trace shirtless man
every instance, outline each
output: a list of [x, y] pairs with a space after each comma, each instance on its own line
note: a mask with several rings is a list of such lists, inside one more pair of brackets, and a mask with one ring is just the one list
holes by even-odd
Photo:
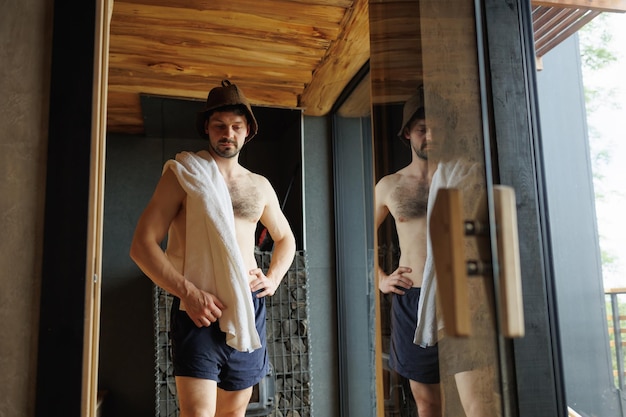
[[[198, 114], [197, 128], [200, 135], [208, 139], [208, 152], [204, 151], [188, 156], [214, 161], [224, 181], [216, 181], [229, 196], [234, 217], [234, 247], [238, 247], [244, 276], [241, 281], [250, 300], [251, 325], [258, 333], [257, 343], [241, 351], [227, 344], [228, 339], [221, 328], [227, 314], [232, 314], [234, 307], [205, 288], [210, 288], [203, 270], [192, 277], [193, 261], [184, 257], [194, 248], [185, 244], [186, 236], [198, 234], [205, 222], [200, 220], [193, 228], [186, 228], [186, 220], [191, 211], [191, 196], [175, 172], [178, 162], [168, 161], [153, 195], [138, 222], [130, 250], [130, 256], [153, 282], [173, 295], [171, 328], [174, 370], [181, 417], [201, 416], [244, 417], [254, 387], [268, 372], [268, 361], [265, 339], [265, 306], [264, 297], [273, 295], [290, 266], [295, 254], [295, 239], [289, 224], [281, 210], [277, 195], [267, 179], [241, 166], [238, 157], [242, 146], [257, 133], [257, 124], [249, 103], [237, 86], [225, 80], [220, 87], [213, 88], [209, 93], [205, 109]], [[257, 266], [254, 253], [256, 228], [259, 221], [266, 227], [275, 244], [270, 266], [266, 274]], [[168, 248], [164, 252], [160, 246], [168, 234]], [[212, 239], [210, 245], [219, 245], [218, 239]], [[204, 256], [198, 256], [198, 262], [204, 262]], [[208, 199], [215, 197], [209, 193]]]
[[409, 165], [380, 179], [375, 188], [375, 229], [377, 230], [389, 214], [394, 217], [401, 254], [398, 268], [388, 275], [379, 267], [378, 276], [379, 290], [385, 294], [392, 293], [390, 367], [399, 374], [409, 380], [411, 389], [420, 417], [442, 416], [438, 354], [438, 346], [423, 348], [413, 343], [417, 320], [418, 304], [426, 256], [427, 234], [427, 205], [431, 178], [436, 168], [436, 164], [428, 161], [428, 157], [432, 144], [431, 132], [425, 121], [423, 89], [404, 104], [402, 127], [397, 135], [410, 146], [412, 158]]

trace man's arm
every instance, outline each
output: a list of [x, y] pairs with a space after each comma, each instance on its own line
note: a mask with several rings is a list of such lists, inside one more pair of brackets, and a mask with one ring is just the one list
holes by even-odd
[[133, 236], [130, 251], [130, 256], [143, 272], [157, 285], [182, 300], [191, 319], [199, 326], [207, 326], [221, 316], [222, 303], [213, 296], [200, 290], [180, 273], [176, 269], [167, 257], [160, 246], [166, 235], [171, 223], [181, 208], [186, 195], [172, 171], [168, 169], [162, 176], [151, 199], [140, 217]]
[[388, 193], [388, 189], [387, 184], [390, 180], [386, 177], [384, 177], [375, 185], [374, 211], [375, 229], [377, 232], [381, 225], [388, 215], [389, 213], [389, 209], [386, 203], [386, 198]]
[[276, 193], [267, 179], [263, 178], [263, 189], [266, 196], [267, 196], [266, 205], [261, 216], [260, 221], [267, 229], [274, 243], [270, 265], [266, 275], [265, 276], [259, 267], [249, 272], [253, 275], [256, 275], [256, 279], [252, 280], [250, 284], [253, 291], [257, 291], [263, 289], [256, 297], [262, 297], [268, 295], [273, 295], [292, 264], [295, 254], [296, 248], [295, 237], [287, 219], [281, 209]]
[[130, 250], [130, 256], [143, 272], [158, 285], [177, 297], [181, 297], [187, 292], [185, 279], [172, 265], [160, 246], [166, 235], [170, 224], [180, 209], [185, 194], [176, 179], [172, 171], [168, 170], [161, 178], [148, 204], [139, 218], [133, 237]]
[[[413, 285], [413, 281], [402, 274], [412, 272], [411, 268], [400, 266], [388, 276], [379, 264], [377, 272], [379, 290], [384, 293], [395, 293], [401, 295], [405, 293], [401, 288], [409, 289]], [[388, 202], [390, 193], [393, 188], [393, 177], [387, 176], [381, 179], [375, 186], [375, 201], [374, 206], [375, 230], [377, 234], [382, 223], [390, 213]]]

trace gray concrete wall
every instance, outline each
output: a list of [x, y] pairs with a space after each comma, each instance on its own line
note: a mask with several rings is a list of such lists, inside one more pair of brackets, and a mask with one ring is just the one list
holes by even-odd
[[7, 417], [28, 417], [34, 415], [39, 308], [45, 188], [50, 56], [52, 25], [52, 0], [26, 0], [18, 2], [2, 2], [0, 18], [0, 88], [2, 98], [0, 104], [0, 229], [3, 235], [0, 249], [0, 334], [0, 384], [2, 391], [0, 398], [0, 415]]
[[332, 417], [339, 415], [339, 384], [337, 346], [336, 272], [335, 267], [334, 209], [333, 192], [332, 154], [330, 138], [330, 124], [327, 118], [315, 117], [304, 117], [303, 165], [304, 169], [304, 243], [309, 281], [310, 338], [312, 415]]

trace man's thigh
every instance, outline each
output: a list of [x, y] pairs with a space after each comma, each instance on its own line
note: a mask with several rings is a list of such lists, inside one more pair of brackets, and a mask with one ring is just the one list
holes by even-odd
[[177, 394], [180, 411], [180, 417], [185, 417], [189, 416], [202, 415], [214, 416], [216, 411], [217, 395], [217, 385], [216, 381], [191, 377], [175, 376]]
[[217, 404], [216, 417], [227, 416], [237, 416], [244, 417], [248, 405], [253, 391], [253, 386], [245, 389], [237, 391], [228, 391], [218, 388], [217, 391]]

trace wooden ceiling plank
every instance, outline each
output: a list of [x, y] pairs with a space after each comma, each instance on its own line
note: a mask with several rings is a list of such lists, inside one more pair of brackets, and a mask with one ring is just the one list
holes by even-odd
[[115, 117], [107, 117], [107, 132], [128, 135], [134, 135], [139, 136], [144, 135], [145, 132], [143, 126], [143, 117], [140, 121], [127, 125], [117, 121]]
[[[121, 83], [115, 74], [108, 76], [111, 80], [109, 90], [118, 93], [128, 92], [154, 94], [183, 98], [206, 99], [207, 92], [212, 88], [219, 85], [223, 78], [227, 78], [241, 87], [252, 104], [259, 105], [271, 105], [273, 101], [284, 107], [289, 106], [296, 108], [298, 104], [298, 96], [303, 88], [303, 84], [291, 83], [275, 83], [269, 84], [262, 79], [239, 76], [233, 77], [217, 77], [213, 78], [193, 77], [180, 78], [168, 77], [132, 77], [130, 83], [128, 77], [123, 77]], [[262, 86], [271, 90], [263, 92]]]
[[[370, 14], [370, 39], [372, 43], [384, 41], [388, 38], [395, 40], [410, 39], [420, 39], [420, 33], [419, 16], [411, 15], [407, 15], [406, 9], [397, 8], [399, 12], [396, 14], [387, 12], [388, 3], [385, 3], [385, 13], [380, 13]], [[375, 7], [370, 6], [370, 12], [377, 12]], [[384, 27], [384, 30], [371, 29], [380, 27]]]
[[552, 19], [537, 26], [534, 31], [535, 40], [536, 42], [554, 33], [558, 33], [563, 28], [568, 26], [573, 22], [577, 20], [580, 16], [584, 15], [585, 12], [577, 9], [557, 9], [558, 11]]
[[204, 65], [210, 66], [221, 65], [248, 67], [252, 69], [260, 65], [277, 68], [283, 67], [306, 68], [313, 69], [324, 55], [320, 51], [315, 55], [295, 55], [281, 54], [255, 49], [247, 49], [217, 45], [194, 48], [173, 48], [169, 46], [134, 38], [127, 39], [119, 39], [120, 42], [134, 42], [133, 48], [124, 48], [125, 54], [120, 53], [121, 49], [112, 46], [110, 53], [121, 58], [124, 54], [129, 57], [142, 56], [152, 65], [163, 62], [174, 64], [182, 69], [186, 68], [186, 63], [194, 63], [196, 67]]
[[304, 46], [309, 45], [313, 46], [327, 43], [337, 38], [340, 32], [337, 26], [325, 29], [319, 28], [312, 29], [307, 26], [298, 26], [284, 27], [279, 30], [268, 30], [263, 26], [251, 26], [241, 27], [236, 30], [228, 29], [212, 23], [208, 25], [201, 21], [193, 25], [183, 20], [170, 21], [166, 26], [152, 19], [133, 19], [125, 20], [121, 17], [111, 29], [111, 35], [125, 34], [156, 39], [166, 39], [173, 34], [181, 38], [199, 41], [206, 39], [214, 39], [224, 35], [273, 43], [277, 42], [288, 43], [292, 42]]
[[542, 18], [545, 14], [549, 12], [552, 8], [539, 5], [537, 5], [532, 7], [532, 15], [533, 23]]
[[132, 50], [136, 53], [146, 54], [153, 50], [169, 55], [178, 55], [180, 51], [191, 51], [196, 54], [201, 51], [205, 54], [212, 51], [213, 47], [229, 48], [233, 50], [233, 57], [240, 55], [235, 52], [241, 50], [251, 50], [269, 52], [273, 54], [283, 54], [295, 56], [322, 56], [332, 40], [317, 39], [312, 42], [301, 42], [308, 37], [302, 36], [292, 41], [283, 39], [277, 40], [264, 38], [261, 33], [250, 38], [239, 35], [231, 35], [207, 34], [201, 38], [193, 37], [193, 34], [171, 30], [171, 31], [148, 37], [130, 31], [126, 33], [117, 32], [110, 35], [111, 41], [110, 51], [115, 52]]
[[[115, 124], [119, 126], [124, 126], [125, 129], [129, 126], [136, 125], [141, 126], [143, 123], [143, 116], [141, 112], [129, 112], [130, 109], [135, 109], [128, 106], [124, 105], [124, 103], [120, 103], [120, 109], [116, 109], [115, 103], [112, 103], [111, 110], [107, 113], [109, 122], [115, 120]], [[141, 106], [137, 108], [141, 111]]]
[[[244, 86], [242, 82], [238, 84], [249, 98], [252, 105], [289, 108], [298, 108], [297, 99], [300, 90], [289, 92], [283, 92], [274, 87], [263, 84], [262, 88], [254, 88], [250, 86]], [[146, 85], [139, 91], [135, 90], [130, 86], [122, 86], [112, 87], [112, 91], [118, 93], [149, 94], [175, 98], [205, 100], [208, 92], [211, 88], [220, 85], [220, 80], [215, 80], [215, 83], [208, 83], [204, 85], [205, 92], [195, 91], [193, 95], [189, 95], [186, 90], [177, 89], [176, 86], [165, 86], [161, 84], [150, 86]]]
[[178, 77], [183, 79], [187, 77], [193, 77], [215, 79], [221, 79], [236, 76], [240, 77], [246, 76], [251, 79], [260, 79], [258, 78], [279, 80], [285, 84], [298, 84], [302, 86], [302, 80], [310, 77], [310, 70], [297, 68], [273, 67], [266, 67], [258, 66], [254, 68], [231, 66], [227, 67], [214, 65], [210, 66], [188, 67], [181, 68], [175, 65], [165, 62], [149, 65], [143, 63], [135, 64], [133, 60], [134, 56], [123, 57], [120, 60], [117, 54], [114, 58], [116, 65], [109, 68], [109, 75], [118, 77], [116, 81], [123, 82], [123, 77], [131, 78], [134, 77], [153, 77], [158, 76], [168, 79], [171, 77]]
[[[243, 10], [250, 9], [251, 5], [253, 9], [257, 9], [260, 5], [258, 0], [229, 0], [228, 2], [211, 0], [185, 0], [185, 8], [197, 10], [212, 10], [217, 9], [237, 11], [243, 9]], [[300, 10], [306, 7], [315, 6], [324, 6], [341, 7], [346, 9], [352, 6], [353, 0], [284, 0], [278, 1], [272, 0], [272, 7], [268, 9], [274, 9], [273, 5], [278, 6], [275, 8], [284, 8], [296, 10]], [[181, 0], [128, 0], [118, 1], [116, 0], [115, 4], [124, 3], [139, 5], [153, 5], [161, 7], [168, 7], [177, 8], [181, 7]]]
[[560, 33], [556, 34], [548, 41], [539, 43], [536, 47], [536, 55], [540, 58], [560, 43], [579, 30], [602, 12], [597, 11], [588, 11], [582, 17], [568, 27], [563, 29]]
[[[393, 79], [395, 80], [372, 81], [371, 90], [372, 104], [404, 103], [407, 99], [407, 91], [415, 91], [415, 80], [403, 80]], [[422, 75], [419, 79], [423, 79], [423, 73]]]
[[[176, 90], [185, 94], [175, 94], [180, 97], [186, 96], [196, 98], [206, 96], [210, 85], [218, 86], [223, 79], [229, 79], [242, 87], [260, 84], [262, 79], [253, 77], [253, 75], [231, 75], [227, 74], [219, 77], [175, 77], [135, 76], [131, 77], [123, 76], [119, 76], [114, 74], [110, 76], [113, 82], [111, 89], [114, 91], [129, 91], [129, 90], [141, 92], [145, 88], [166, 88], [170, 90]], [[302, 83], [292, 82], [287, 83], [278, 81], [270, 84], [279, 92], [285, 92], [290, 95], [294, 92], [299, 92], [303, 87]], [[119, 81], [134, 81], [124, 84]]]
[[[262, 29], [270, 32], [274, 31], [295, 30], [300, 27], [337, 30], [346, 9], [342, 7], [329, 6], [289, 7], [282, 8], [276, 5], [280, 0], [273, 0], [270, 8], [265, 1], [251, 0], [249, 8], [233, 10], [218, 8], [200, 10], [187, 7], [165, 7], [148, 4], [139, 5], [122, 2], [114, 4], [111, 26], [112, 30], [119, 20], [135, 19], [141, 21], [162, 22], [163, 26], [175, 25], [187, 22], [191, 27], [212, 27], [219, 28], [223, 31], [251, 27]], [[225, 4], [228, 2], [211, 2], [217, 4]], [[237, 22], [245, 22], [245, 24], [237, 24]]]
[[[147, 35], [145, 25], [133, 22], [129, 22], [117, 27], [111, 33], [112, 37], [123, 36], [142, 38], [174, 47], [184, 47], [190, 45], [201, 45], [205, 47], [214, 43], [223, 43], [233, 46], [243, 46], [257, 44], [265, 49], [278, 48], [282, 50], [291, 50], [295, 51], [308, 48], [315, 49], [325, 49], [338, 36], [339, 32], [331, 36], [310, 36], [310, 33], [297, 33], [293, 32], [287, 33], [270, 33], [248, 29], [244, 32], [233, 34], [206, 30], [201, 32], [187, 27], [171, 27], [153, 32]], [[114, 39], [114, 47], [125, 48], [130, 45], [121, 44]]]
[[[569, 14], [563, 15], [559, 19], [554, 21], [549, 25], [545, 25], [541, 30], [536, 32], [535, 37], [536, 48], [540, 48], [545, 42], [551, 42], [562, 33], [567, 32], [571, 35], [582, 26], [581, 21], [586, 24], [586, 20], [583, 20], [586, 15], [593, 12], [586, 10], [582, 10], [570, 9]], [[573, 26], [574, 30], [570, 30]]]
[[[424, 78], [421, 69], [421, 25], [419, 4], [409, 4], [395, 0], [390, 1], [386, 0], [370, 4], [369, 18], [370, 28], [370, 50], [371, 102], [375, 104], [399, 102], [406, 99], [413, 87], [404, 84], [411, 76], [415, 83]], [[398, 83], [408, 88], [402, 91], [395, 87]], [[408, 11], [413, 9], [412, 14]]]
[[552, 0], [548, 1], [532, 0], [531, 3], [534, 6], [559, 7], [560, 8], [573, 8], [588, 9], [603, 12], [616, 12], [621, 13], [626, 12], [626, 0]]
[[301, 81], [302, 77], [296, 78], [289, 74], [275, 74], [268, 71], [270, 70], [261, 70], [257, 72], [251, 72], [239, 71], [235, 68], [229, 68], [228, 72], [220, 71], [216, 71], [206, 75], [192, 75], [186, 74], [174, 75], [167, 73], [156, 74], [148, 71], [135, 71], [131, 72], [117, 68], [113, 68], [109, 72], [110, 83], [113, 85], [124, 82], [138, 87], [143, 83], [155, 79], [160, 83], [176, 83], [180, 85], [189, 84], [188, 90], [193, 90], [198, 88], [205, 93], [206, 85], [214, 80], [218, 82], [224, 79], [235, 79], [250, 84], [263, 80], [274, 79], [272, 85], [280, 85], [287, 89], [303, 89], [303, 84]]
[[540, 28], [548, 24], [550, 24], [559, 18], [559, 15], [566, 15], [569, 11], [569, 9], [557, 8], [544, 8], [544, 12], [536, 17], [533, 13], [533, 24], [535, 29]]

